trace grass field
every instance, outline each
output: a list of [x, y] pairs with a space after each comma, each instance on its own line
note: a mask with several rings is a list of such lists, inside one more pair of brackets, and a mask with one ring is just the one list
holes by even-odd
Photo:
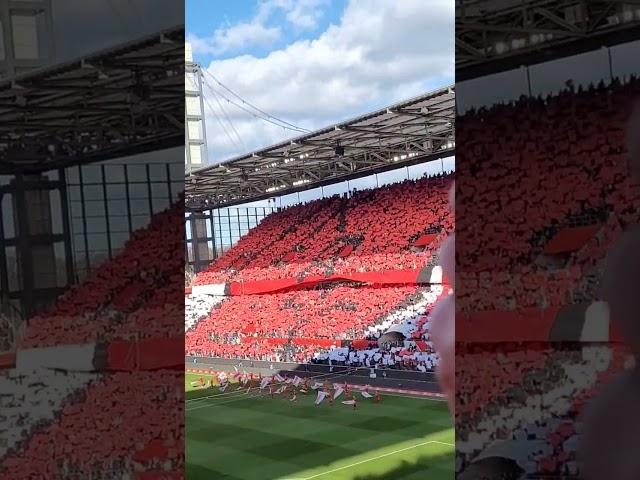
[[360, 399], [357, 411], [336, 401], [331, 407], [326, 402], [319, 406], [314, 405], [315, 394], [298, 395], [298, 402], [294, 403], [285, 398], [258, 397], [234, 392], [219, 395], [217, 388], [204, 391], [192, 389], [191, 383], [201, 376], [188, 374], [185, 381], [186, 395], [186, 479], [219, 480], [447, 480], [454, 478], [454, 432], [446, 404], [440, 401], [385, 395], [381, 405]]

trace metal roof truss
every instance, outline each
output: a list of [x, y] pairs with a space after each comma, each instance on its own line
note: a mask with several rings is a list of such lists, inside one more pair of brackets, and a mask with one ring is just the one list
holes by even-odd
[[195, 171], [187, 178], [186, 187], [187, 207], [194, 210], [232, 205], [262, 199], [328, 184], [429, 159], [453, 155], [454, 144], [455, 104], [454, 86], [450, 86], [389, 107], [385, 109], [245, 155]]
[[60, 65], [30, 72], [0, 83], [0, 174], [39, 172], [61, 167], [110, 159], [184, 144], [184, 29], [179, 27], [133, 42]]

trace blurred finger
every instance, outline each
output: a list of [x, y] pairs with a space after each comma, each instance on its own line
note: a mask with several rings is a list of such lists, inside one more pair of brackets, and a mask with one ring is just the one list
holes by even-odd
[[438, 353], [440, 360], [436, 372], [440, 384], [444, 393], [448, 399], [451, 412], [454, 412], [455, 377], [455, 295], [449, 295], [436, 304], [432, 312], [430, 330], [430, 334], [435, 348]]
[[439, 262], [442, 268], [445, 282], [453, 288], [455, 289], [455, 234], [451, 234], [446, 240], [441, 248]]

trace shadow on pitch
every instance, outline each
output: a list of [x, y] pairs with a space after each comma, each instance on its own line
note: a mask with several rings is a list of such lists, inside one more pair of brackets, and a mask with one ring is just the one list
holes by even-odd
[[352, 480], [395, 480], [425, 478], [432, 480], [448, 480], [454, 477], [454, 462], [455, 452], [450, 452], [436, 456], [421, 456], [415, 462], [404, 461], [398, 466], [387, 472], [379, 474], [356, 475]]
[[230, 475], [225, 474], [221, 472], [205, 467], [198, 465], [187, 463], [185, 466], [185, 478], [192, 480], [244, 480], [244, 479]]

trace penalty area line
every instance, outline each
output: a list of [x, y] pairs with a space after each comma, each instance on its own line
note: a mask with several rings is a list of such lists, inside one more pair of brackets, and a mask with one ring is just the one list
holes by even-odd
[[288, 477], [280, 480], [309, 480], [350, 468], [372, 461], [376, 460], [412, 449], [429, 444], [439, 444], [454, 447], [455, 444], [433, 440], [424, 442], [408, 447], [403, 448], [354, 463], [330, 470], [307, 477]]

